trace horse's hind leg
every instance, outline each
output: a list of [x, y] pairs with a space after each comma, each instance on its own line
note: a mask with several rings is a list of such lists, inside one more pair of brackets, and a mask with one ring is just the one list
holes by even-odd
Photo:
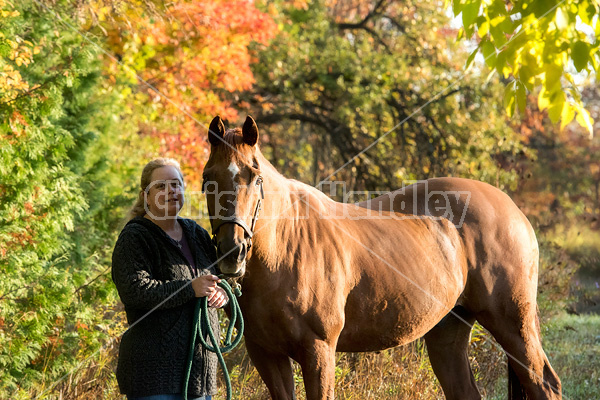
[[494, 337], [503, 348], [508, 356], [509, 370], [509, 394], [512, 399], [561, 399], [561, 382], [552, 368], [542, 348], [535, 301], [519, 302], [514, 294], [508, 299], [504, 297], [505, 303], [499, 301], [493, 312], [486, 312], [476, 315], [477, 319]]
[[294, 385], [294, 379], [292, 365], [292, 361], [289, 356], [271, 353], [267, 351], [247, 338], [245, 340], [246, 348], [253, 363], [267, 387], [273, 400], [296, 400]]
[[442, 387], [446, 400], [461, 400], [480, 399], [481, 397], [476, 385], [468, 360], [468, 351], [470, 332], [475, 319], [462, 306], [457, 306], [430, 331], [424, 336], [430, 360], [434, 371]]

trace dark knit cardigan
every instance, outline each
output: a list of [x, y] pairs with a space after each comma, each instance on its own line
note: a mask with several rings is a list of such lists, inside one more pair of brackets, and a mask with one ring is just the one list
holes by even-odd
[[[196, 298], [190, 281], [193, 277], [193, 270], [183, 253], [163, 230], [151, 221], [142, 217], [136, 217], [127, 223], [119, 236], [112, 256], [112, 277], [124, 306], [130, 327], [124, 334], [121, 341], [116, 375], [121, 393], [134, 397], [161, 394], [174, 394], [182, 392], [186, 360], [188, 356], [193, 314]], [[197, 343], [187, 392], [189, 396], [198, 397], [216, 394], [217, 359], [215, 354], [205, 350], [201, 345]], [[217, 272], [207, 268], [216, 261], [216, 254], [209, 233], [192, 220], [179, 218], [182, 227], [200, 275]], [[218, 329], [217, 311], [211, 307], [210, 320], [214, 330]]]

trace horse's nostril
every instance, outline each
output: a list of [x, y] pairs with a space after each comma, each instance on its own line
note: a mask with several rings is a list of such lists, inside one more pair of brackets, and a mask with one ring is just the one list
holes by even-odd
[[245, 259], [247, 251], [246, 245], [245, 244], [241, 244], [239, 245], [240, 251], [238, 255], [238, 261], [242, 261]]
[[232, 261], [243, 262], [247, 254], [247, 245], [243, 242], [236, 245], [235, 242], [230, 242], [224, 241], [217, 244], [217, 255], [219, 258], [223, 257], [228, 259]]

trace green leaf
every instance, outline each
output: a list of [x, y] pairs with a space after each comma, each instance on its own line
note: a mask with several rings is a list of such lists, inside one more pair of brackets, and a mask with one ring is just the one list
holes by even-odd
[[571, 57], [577, 72], [579, 72], [587, 67], [588, 62], [589, 58], [589, 48], [587, 43], [581, 41], [577, 41], [572, 44], [571, 51]]
[[505, 90], [504, 97], [504, 107], [506, 112], [508, 116], [512, 118], [514, 114], [515, 106], [515, 83], [513, 80], [513, 83], [508, 85]]
[[563, 71], [562, 67], [555, 64], [547, 64], [545, 72], [545, 79], [544, 86], [550, 90], [548, 91], [560, 90], [561, 86], [561, 79]]
[[504, 31], [498, 26], [491, 25], [489, 29], [494, 42], [497, 48], [501, 48], [507, 41]]
[[453, 0], [453, 7], [454, 17], [456, 17], [461, 13], [464, 6], [464, 4], [459, 0]]
[[564, 101], [564, 95], [560, 96], [557, 96], [556, 100], [552, 102], [548, 110], [548, 114], [552, 123], [557, 123], [560, 119], [562, 112]]
[[497, 71], [500, 75], [506, 79], [510, 75], [511, 71], [510, 67], [508, 66], [506, 61], [507, 51], [508, 50], [504, 49], [497, 54], [496, 63], [495, 67]]
[[464, 26], [467, 33], [472, 32], [467, 36], [471, 36], [473, 30], [472, 27], [478, 15], [480, 6], [481, 4], [481, 0], [473, 0], [463, 6], [462, 13], [462, 21]]
[[487, 65], [492, 68], [496, 65], [496, 59], [497, 55], [495, 46], [490, 42], [488, 41], [484, 41], [486, 42], [482, 42], [481, 47], [482, 53], [484, 57], [484, 59]]
[[464, 70], [468, 70], [472, 63], [476, 55], [479, 51], [479, 48], [476, 48], [469, 56], [467, 59]]

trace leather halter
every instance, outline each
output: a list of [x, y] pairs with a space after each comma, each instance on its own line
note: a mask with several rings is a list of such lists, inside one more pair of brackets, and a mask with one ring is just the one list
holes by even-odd
[[235, 224], [241, 227], [245, 232], [248, 237], [247, 246], [247, 250], [251, 249], [252, 243], [252, 238], [254, 233], [255, 225], [262, 207], [262, 200], [264, 199], [263, 180], [262, 176], [258, 175], [257, 182], [260, 186], [260, 197], [257, 202], [252, 220], [250, 227], [240, 218], [237, 216], [226, 217], [223, 219], [218, 219], [215, 225], [212, 230], [212, 240], [214, 245], [217, 246], [216, 237], [219, 230], [222, 226], [230, 223]]

